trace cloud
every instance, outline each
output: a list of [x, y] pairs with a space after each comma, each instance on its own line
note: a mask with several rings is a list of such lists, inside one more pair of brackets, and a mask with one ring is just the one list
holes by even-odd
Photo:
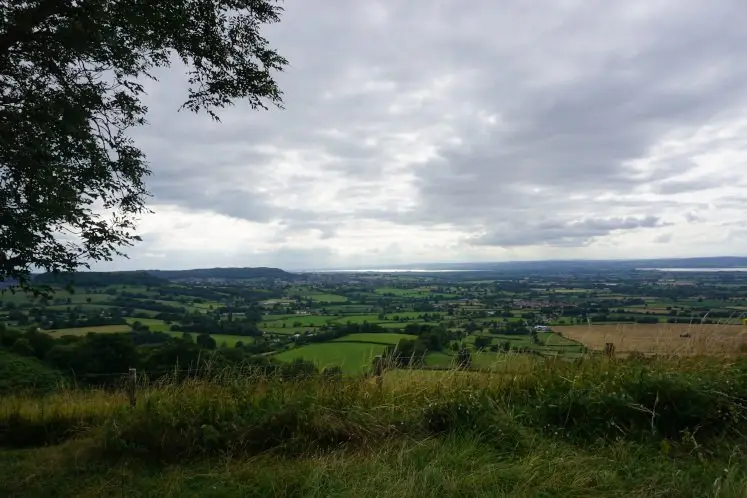
[[658, 217], [652, 216], [641, 218], [590, 218], [571, 221], [546, 221], [531, 225], [525, 225], [519, 222], [507, 227], [503, 230], [481, 235], [474, 240], [475, 244], [509, 247], [516, 246], [548, 245], [565, 246], [581, 246], [588, 245], [593, 239], [611, 234], [613, 232], [667, 226]]
[[[286, 2], [284, 20], [264, 33], [291, 64], [277, 79], [285, 92], [285, 110], [252, 111], [240, 103], [222, 113], [222, 124], [178, 110], [187, 84], [177, 68], [159, 73], [160, 82], [148, 85], [149, 126], [136, 131], [135, 139], [147, 154], [154, 174], [148, 181], [156, 214], [140, 225], [148, 241], [131, 252], [131, 260], [113, 264], [130, 265], [264, 264], [293, 267], [404, 262], [584, 257], [637, 257], [644, 251], [652, 256], [742, 253], [747, 236], [737, 229], [727, 238], [719, 224], [741, 222], [747, 197], [747, 66], [745, 14], [741, 1], [727, 0], [713, 4], [667, 0], [619, 2], [554, 2], [540, 8], [515, 0], [500, 3], [477, 0], [466, 7], [456, 0], [347, 2], [340, 0]], [[661, 243], [673, 230], [678, 236], [666, 245]]]

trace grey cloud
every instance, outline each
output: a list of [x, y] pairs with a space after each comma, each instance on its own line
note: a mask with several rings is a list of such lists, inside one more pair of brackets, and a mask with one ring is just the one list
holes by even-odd
[[590, 218], [571, 221], [553, 220], [543, 221], [532, 225], [524, 224], [519, 221], [514, 222], [512, 226], [507, 226], [498, 231], [489, 232], [472, 240], [474, 244], [506, 247], [540, 245], [558, 246], [562, 247], [587, 245], [596, 237], [601, 237], [617, 231], [666, 226], [659, 218], [654, 216], [649, 216], [642, 218]]
[[698, 223], [704, 221], [704, 218], [703, 218], [696, 213], [694, 212], [686, 212], [684, 215], [685, 220], [689, 223]]
[[[673, 179], [699, 167], [692, 159], [701, 150], [680, 151], [650, 162], [641, 172], [630, 165], [648, 156], [656, 144], [674, 132], [685, 134], [734, 115], [747, 101], [747, 32], [743, 29], [747, 15], [741, 1], [726, 0], [712, 4], [693, 2], [550, 2], [539, 8], [518, 0], [503, 2], [474, 1], [468, 9], [457, 0], [356, 2], [337, 0], [286, 1], [284, 19], [265, 34], [292, 64], [277, 78], [285, 93], [285, 111], [252, 112], [239, 105], [222, 113], [223, 123], [177, 111], [185, 81], [174, 72], [163, 72], [159, 86], [149, 86], [150, 126], [138, 132], [138, 141], [148, 154], [154, 173], [150, 186], [157, 202], [172, 203], [190, 209], [204, 209], [257, 222], [280, 221], [284, 227], [275, 238], [281, 243], [295, 232], [313, 228], [329, 239], [341, 222], [369, 218], [411, 225], [450, 225], [469, 232], [488, 234], [477, 241], [516, 246], [531, 243], [582, 245], [614, 231], [646, 227], [637, 223], [664, 209], [702, 209], [697, 199], [675, 200], [668, 196], [704, 189], [705, 183]], [[415, 207], [405, 210], [393, 205], [357, 207], [333, 216], [299, 208], [278, 208], [277, 196], [303, 192], [335, 175], [347, 182], [347, 192], [357, 199], [370, 199], [403, 170], [413, 177]], [[283, 193], [257, 188], [283, 152], [303, 151], [301, 164], [285, 180]], [[400, 158], [401, 154], [426, 144], [434, 147], [438, 156], [419, 165]], [[323, 179], [303, 175], [313, 158], [322, 158]], [[631, 194], [647, 187], [658, 199], [639, 200]], [[480, 114], [496, 115], [496, 123], [488, 126], [478, 118]], [[395, 103], [403, 109], [398, 113], [390, 112]]]
[[[692, 170], [696, 165], [681, 158], [671, 158], [672, 163], [656, 164], [642, 176], [629, 168], [629, 162], [645, 157], [653, 144], [673, 130], [694, 129], [745, 101], [746, 56], [732, 48], [743, 44], [747, 38], [736, 19], [745, 16], [737, 2], [714, 9], [685, 9], [680, 13], [676, 7], [637, 25], [607, 24], [617, 13], [595, 12], [602, 17], [593, 25], [581, 10], [561, 16], [554, 34], [538, 40], [539, 49], [562, 52], [568, 47], [567, 67], [558, 67], [558, 84], [533, 85], [531, 78], [519, 78], [533, 73], [532, 61], [523, 65], [521, 55], [496, 59], [491, 68], [481, 70], [477, 94], [483, 106], [503, 116], [504, 125], [485, 135], [465, 134], [466, 146], [442, 149], [441, 158], [418, 170], [422, 204], [420, 217], [489, 226], [511, 218], [517, 211], [540, 213], [566, 212], [570, 218], [585, 209], [593, 213], [616, 207], [614, 202], [558, 202], [558, 197], [603, 193], [624, 195], [649, 182]], [[704, 189], [703, 183], [667, 182], [655, 187], [664, 195]], [[574, 49], [586, 43], [592, 48], [588, 54], [574, 54]], [[609, 30], [606, 39], [596, 37], [599, 24]], [[464, 65], [480, 62], [466, 56]], [[536, 193], [525, 190], [529, 185], [541, 189]], [[577, 6], [588, 14], [588, 3]], [[716, 73], [709, 81], [702, 76], [711, 72]], [[646, 210], [646, 203], [641, 203], [637, 211]], [[507, 81], [506, 72], [516, 77]]]
[[663, 244], [667, 244], [671, 242], [673, 238], [673, 233], [663, 233], [665, 234], [661, 234], [654, 238], [654, 242], [657, 243]]

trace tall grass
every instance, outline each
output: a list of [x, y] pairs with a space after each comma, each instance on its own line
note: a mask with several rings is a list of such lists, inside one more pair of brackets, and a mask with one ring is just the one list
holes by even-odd
[[65, 391], [41, 397], [6, 396], [0, 399], [0, 445], [31, 446], [55, 443], [80, 434], [88, 434], [100, 451], [115, 456], [129, 455], [174, 461], [208, 455], [248, 455], [271, 451], [286, 455], [307, 455], [342, 447], [366, 449], [400, 441], [455, 435], [474, 437], [499, 451], [519, 451], [531, 437], [549, 437], [581, 443], [597, 440], [662, 441], [704, 440], [726, 436], [741, 437], [747, 427], [747, 361], [737, 359], [680, 357], [613, 361], [593, 357], [570, 362], [558, 360], [508, 361], [493, 373], [458, 371], [387, 371], [381, 380], [365, 376], [337, 378], [318, 376], [289, 380], [252, 370], [230, 369], [196, 379], [166, 377], [139, 385], [136, 406], [131, 408], [123, 391]]

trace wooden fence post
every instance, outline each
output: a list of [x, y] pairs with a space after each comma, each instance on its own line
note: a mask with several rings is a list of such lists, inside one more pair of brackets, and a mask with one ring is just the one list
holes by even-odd
[[374, 359], [374, 375], [376, 378], [377, 385], [380, 386], [382, 385], [383, 377], [382, 379], [383, 369], [383, 359], [381, 355], [377, 355]]
[[615, 354], [615, 347], [614, 343], [606, 343], [605, 346], [605, 355], [610, 359], [614, 358]]
[[130, 404], [133, 409], [136, 405], [136, 395], [137, 377], [135, 368], [130, 368], [129, 371], [127, 386], [127, 392]]

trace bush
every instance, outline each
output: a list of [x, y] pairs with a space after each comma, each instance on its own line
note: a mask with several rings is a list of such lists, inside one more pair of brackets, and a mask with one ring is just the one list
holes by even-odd
[[336, 447], [343, 443], [354, 443], [382, 435], [373, 428], [375, 421], [350, 405], [344, 413], [332, 407], [341, 401], [341, 396], [319, 399], [320, 385], [318, 377], [310, 380], [285, 383], [272, 380], [270, 385], [259, 379], [254, 379], [250, 385], [265, 387], [258, 391], [249, 388], [249, 383], [241, 388], [219, 387], [210, 384], [194, 385], [179, 389], [162, 389], [147, 397], [133, 410], [123, 410], [105, 424], [103, 434], [106, 450], [116, 455], [125, 453], [145, 455], [163, 460], [171, 460], [218, 453], [253, 454], [273, 449], [293, 454], [297, 454], [314, 449]]
[[484, 393], [474, 392], [467, 392], [466, 394], [457, 396], [456, 399], [438, 400], [427, 405], [422, 411], [422, 419], [426, 432], [436, 435], [442, 434], [453, 433], [460, 435], [472, 435], [496, 448], [514, 452], [524, 447], [526, 437], [525, 433], [514, 419], [507, 414], [503, 409]]
[[20, 356], [12, 353], [0, 351], [0, 394], [15, 393], [23, 391], [46, 392], [54, 390], [59, 384], [62, 378], [61, 373], [48, 367], [35, 358]]
[[35, 355], [35, 351], [27, 339], [23, 337], [16, 339], [11, 349], [12, 352], [20, 356], [25, 356], [29, 357]]
[[531, 416], [536, 424], [552, 431], [558, 431], [575, 438], [627, 438], [638, 439], [644, 437], [679, 439], [685, 434], [697, 432], [702, 437], [735, 433], [747, 423], [747, 412], [743, 408], [747, 403], [747, 381], [744, 373], [732, 367], [707, 371], [658, 371], [643, 361], [631, 361], [593, 375], [577, 376], [572, 383], [559, 376], [549, 377], [538, 386], [536, 408]]

